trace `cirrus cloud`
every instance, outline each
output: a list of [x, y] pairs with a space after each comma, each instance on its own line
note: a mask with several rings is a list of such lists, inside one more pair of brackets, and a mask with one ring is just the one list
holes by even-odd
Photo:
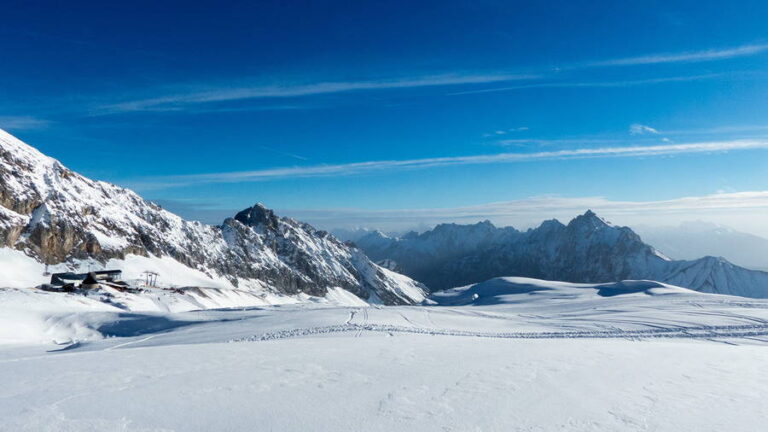
[[762, 139], [742, 140], [653, 145], [643, 145], [569, 149], [524, 153], [502, 153], [482, 155], [440, 157], [398, 160], [382, 160], [337, 164], [284, 167], [269, 168], [249, 171], [223, 172], [149, 178], [129, 185], [138, 189], [152, 189], [212, 183], [233, 183], [263, 181], [307, 177], [342, 176], [395, 170], [416, 169], [451, 166], [524, 162], [546, 160], [561, 160], [593, 158], [639, 157], [751, 150], [768, 149], [768, 140]]

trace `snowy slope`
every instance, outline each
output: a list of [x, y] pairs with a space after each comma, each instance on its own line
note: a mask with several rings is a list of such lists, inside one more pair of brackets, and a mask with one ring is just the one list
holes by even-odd
[[258, 204], [225, 221], [221, 226], [211, 226], [185, 220], [140, 197], [131, 191], [108, 183], [90, 180], [70, 170], [5, 132], [0, 131], [0, 246], [21, 251], [30, 258], [26, 261], [7, 249], [0, 256], [16, 263], [23, 262], [24, 268], [8, 265], [6, 274], [0, 275], [0, 286], [21, 286], [31, 278], [28, 269], [38, 262], [53, 265], [52, 270], [110, 267], [126, 268], [131, 276], [144, 270], [160, 270], [161, 278], [168, 285], [199, 285], [270, 292], [274, 294], [324, 296], [333, 288], [342, 288], [367, 301], [400, 304], [422, 301], [423, 297], [421, 286], [408, 278], [397, 276], [375, 265], [360, 251], [344, 244], [325, 232], [291, 219], [278, 217], [270, 210]]
[[[260, 340], [298, 337], [317, 334], [356, 333], [363, 331], [387, 333], [419, 333], [441, 335], [511, 338], [544, 337], [564, 338], [579, 337], [735, 337], [756, 333], [768, 333], [768, 300], [708, 294], [654, 281], [637, 280], [600, 284], [579, 284], [514, 277], [504, 277], [432, 294], [423, 306], [373, 308], [359, 300], [355, 307], [337, 307], [354, 304], [343, 298], [287, 299], [283, 297], [251, 299], [254, 310], [182, 313], [215, 306], [228, 307], [226, 293], [244, 293], [232, 290], [192, 289], [173, 294], [163, 290], [151, 290], [136, 295], [107, 290], [89, 295], [54, 293], [25, 289], [0, 289], [0, 316], [16, 316], [3, 323], [7, 329], [13, 329], [18, 318], [27, 312], [45, 319], [32, 319], [42, 330], [27, 342], [51, 342], [47, 328], [56, 329], [60, 339], [65, 336], [63, 327], [76, 321], [80, 327], [88, 327], [93, 331], [88, 338], [78, 337], [79, 327], [73, 328], [68, 338], [86, 342], [114, 336], [130, 336], [135, 331], [150, 333], [160, 330], [152, 326], [145, 328], [132, 324], [137, 318], [162, 316], [168, 321], [182, 321], [189, 325], [205, 327], [210, 319], [228, 322], [246, 317], [258, 317], [258, 328], [251, 328], [244, 334], [236, 324], [230, 337], [234, 340]], [[104, 322], [115, 322], [107, 331], [101, 328]], [[295, 313], [308, 315], [297, 320]], [[200, 307], [203, 302], [209, 302], [209, 307]]]
[[708, 257], [690, 261], [673, 261], [645, 243], [630, 228], [615, 226], [589, 211], [565, 225], [556, 220], [546, 221], [537, 228], [522, 232], [509, 228], [496, 228], [488, 222], [471, 225], [440, 225], [431, 231], [394, 238], [374, 232], [359, 239], [356, 244], [376, 261], [388, 260], [405, 274], [423, 282], [433, 291], [473, 283], [496, 277], [510, 275], [577, 282], [596, 283], [627, 279], [645, 279], [661, 281], [703, 292], [736, 295], [759, 298], [768, 297], [768, 273], [750, 270], [734, 265], [722, 259]]
[[[768, 300], [705, 294], [651, 281], [629, 281], [607, 284], [576, 284], [521, 278], [501, 278], [436, 294], [431, 299], [444, 306], [335, 307], [302, 304], [229, 310], [213, 310], [179, 313], [130, 313], [99, 305], [58, 303], [63, 297], [27, 290], [0, 291], [0, 319], [12, 308], [24, 311], [18, 319], [60, 310], [17, 334], [16, 344], [0, 344], [0, 431], [115, 430], [146, 431], [272, 430], [289, 431], [446, 431], [485, 430], [680, 431], [759, 431], [768, 413], [765, 396], [768, 385]], [[50, 295], [29, 307], [29, 295]], [[0, 325], [7, 336], [13, 327]]]

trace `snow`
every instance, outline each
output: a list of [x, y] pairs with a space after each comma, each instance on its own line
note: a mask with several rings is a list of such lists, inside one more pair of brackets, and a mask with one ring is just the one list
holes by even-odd
[[124, 249], [130, 245], [127, 239], [118, 237], [114, 237], [101, 231], [95, 228], [91, 233], [95, 236], [100, 245], [102, 249], [109, 250], [114, 250], [119, 251]]
[[72, 430], [189, 431], [228, 430], [333, 431], [558, 430], [757, 431], [768, 414], [765, 398], [768, 385], [768, 300], [706, 294], [652, 281], [626, 281], [609, 284], [575, 284], [523, 278], [498, 278], [432, 296], [433, 306], [337, 306], [327, 303], [329, 297], [352, 295], [343, 289], [332, 289], [324, 303], [298, 302], [294, 304], [183, 312], [130, 312], [84, 296], [15, 289], [0, 291], [0, 336], [16, 338], [0, 346], [0, 431]]
[[45, 266], [41, 263], [29, 257], [20, 251], [8, 248], [0, 248], [0, 263], [3, 263], [0, 267], [0, 287], [32, 287], [49, 281], [50, 277], [44, 276]]
[[123, 279], [127, 281], [141, 281], [143, 272], [150, 271], [158, 273], [158, 285], [165, 286], [198, 286], [231, 289], [235, 288], [233, 284], [224, 278], [217, 278], [211, 277], [200, 271], [186, 266], [168, 256], [159, 257], [153, 256], [146, 257], [137, 255], [127, 255], [124, 260], [112, 259], [105, 264], [105, 268], [112, 269], [120, 269], [123, 273]]
[[329, 302], [342, 305], [363, 306], [368, 306], [368, 303], [351, 293], [339, 287], [329, 289], [325, 299]]
[[764, 399], [768, 373], [762, 365], [768, 360], [768, 352], [762, 347], [678, 342], [580, 341], [516, 341], [401, 336], [396, 337], [320, 338], [248, 344], [195, 344], [132, 349], [130, 345], [112, 350], [52, 354], [5, 362], [3, 379], [13, 374], [13, 384], [0, 388], [0, 425], [12, 431], [92, 431], [115, 430], [146, 431], [358, 431], [415, 431], [574, 430], [593, 431], [640, 430], [757, 431], [768, 412]]
[[688, 289], [654, 281], [640, 280], [630, 280], [604, 284], [581, 284], [553, 281], [545, 281], [536, 279], [519, 277], [504, 277], [492, 279], [482, 283], [456, 288], [435, 293], [431, 296], [431, 300], [440, 305], [502, 305], [512, 303], [518, 303], [532, 301], [541, 301], [541, 297], [552, 299], [566, 298], [575, 302], [582, 299], [594, 300], [600, 297], [625, 296], [621, 301], [626, 301], [626, 296], [633, 294], [655, 295], [676, 294], [696, 296], [697, 292]]
[[378, 268], [380, 272], [384, 274], [387, 279], [395, 281], [393, 286], [399, 296], [406, 299], [412, 299], [418, 302], [423, 301], [426, 297], [424, 291], [418, 286], [413, 283], [413, 280], [403, 275], [379, 266]]
[[29, 343], [52, 343], [88, 339], [97, 339], [103, 337], [99, 332], [84, 322], [80, 314], [97, 313], [105, 311], [116, 313], [121, 312], [118, 308], [86, 297], [47, 292], [15, 289], [0, 289], [0, 344]]

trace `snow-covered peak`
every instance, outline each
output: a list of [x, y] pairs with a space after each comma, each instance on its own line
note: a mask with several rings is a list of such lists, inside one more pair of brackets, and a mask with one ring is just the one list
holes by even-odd
[[5, 152], [9, 153], [10, 156], [20, 161], [25, 161], [30, 163], [50, 165], [56, 163], [56, 160], [45, 155], [33, 147], [28, 145], [9, 133], [2, 129], [0, 129], [0, 148]]
[[533, 228], [528, 231], [538, 230], [537, 231], [545, 232], [558, 231], [566, 227], [566, 226], [556, 219], [550, 219], [544, 221], [540, 224], [538, 228]]
[[[14, 248], [43, 263], [78, 269], [81, 262], [105, 263], [111, 260], [124, 260], [133, 255], [175, 260], [191, 272], [201, 272], [211, 280], [223, 280], [231, 288], [267, 290], [275, 294], [326, 296], [330, 289], [343, 288], [364, 299], [389, 303], [420, 302], [424, 294], [418, 283], [378, 267], [359, 251], [340, 242], [327, 233], [288, 218], [280, 218], [271, 210], [259, 203], [240, 212], [217, 227], [187, 221], [143, 199], [133, 192], [108, 183], [91, 180], [72, 171], [3, 131], [0, 135], [0, 236], [3, 246]], [[165, 275], [172, 282], [174, 275]]]
[[587, 210], [584, 214], [578, 216], [572, 220], [568, 225], [569, 227], [578, 229], [595, 230], [603, 229], [613, 227], [611, 223], [600, 217], [596, 213], [591, 210]]

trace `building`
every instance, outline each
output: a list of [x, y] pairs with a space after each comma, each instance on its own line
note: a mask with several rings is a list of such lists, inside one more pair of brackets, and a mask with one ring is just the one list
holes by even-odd
[[122, 274], [121, 270], [103, 270], [86, 273], [75, 273], [71, 272], [55, 273], [51, 275], [50, 287], [58, 290], [67, 291], [72, 291], [76, 287], [87, 289], [99, 288], [99, 284], [103, 283], [111, 286], [116, 285], [124, 285], [121, 281]]

